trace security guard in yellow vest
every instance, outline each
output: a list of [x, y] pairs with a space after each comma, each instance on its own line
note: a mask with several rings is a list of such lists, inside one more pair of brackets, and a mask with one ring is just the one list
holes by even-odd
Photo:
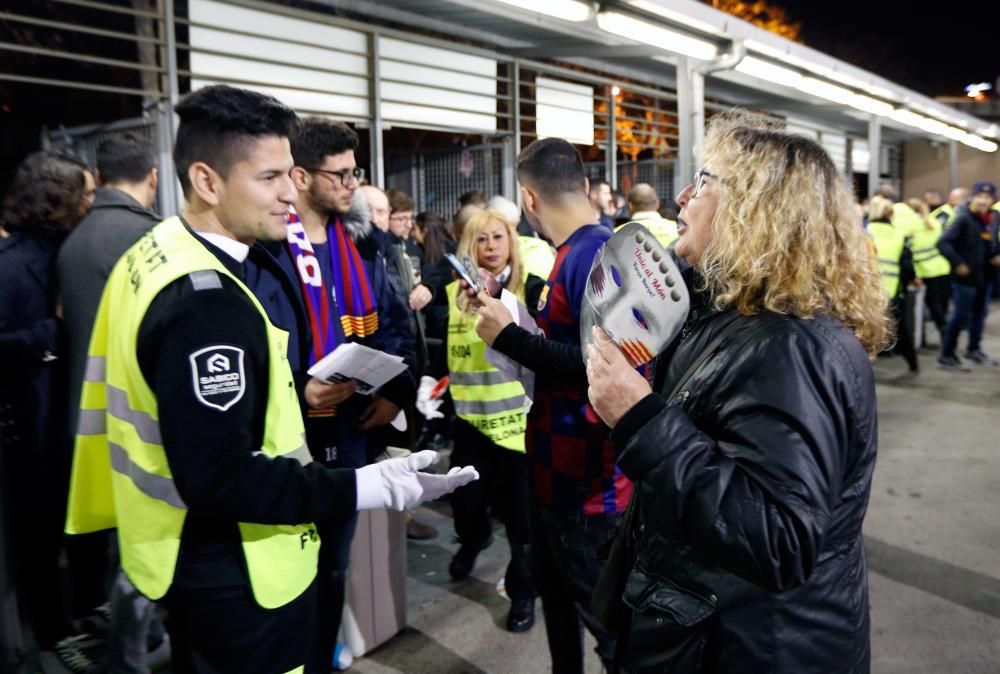
[[[950, 281], [951, 263], [938, 251], [937, 244], [948, 218], [946, 207], [950, 207], [946, 204], [927, 214], [927, 205], [915, 200], [909, 200], [911, 209], [917, 217], [912, 219], [909, 230], [906, 234], [908, 247], [911, 251], [915, 273], [924, 285], [924, 302], [939, 333], [943, 333], [947, 319], [947, 308], [950, 291]], [[934, 213], [945, 214], [945, 217], [935, 217]]]
[[[660, 201], [653, 187], [645, 183], [637, 183], [628, 194], [628, 202], [632, 215], [631, 222], [637, 222], [645, 226], [664, 247], [668, 247], [679, 238], [676, 222], [661, 217], [659, 213]], [[623, 223], [616, 231], [627, 224]]]
[[868, 233], [874, 244], [876, 249], [884, 294], [891, 299], [900, 294], [900, 259], [904, 251], [905, 243], [903, 234], [898, 230], [887, 220], [878, 220], [870, 219], [868, 225]]
[[296, 193], [288, 175], [293, 163], [287, 137], [296, 121], [295, 113], [272, 97], [220, 85], [199, 90], [180, 103], [175, 161], [186, 199], [183, 217], [162, 221], [123, 256], [108, 279], [95, 322], [82, 395], [67, 522], [68, 534], [117, 528], [123, 570], [140, 592], [168, 607], [174, 672], [302, 672], [315, 610], [313, 584], [320, 541], [311, 520], [345, 518], [358, 509], [409, 508], [476, 478], [472, 469], [441, 477], [418, 473], [436, 459], [431, 451], [354, 470], [330, 470], [311, 462], [304, 440], [301, 412], [287, 358], [287, 333], [271, 324], [257, 300], [242, 282], [242, 264], [253, 241], [285, 239], [285, 217]]
[[[884, 197], [876, 195], [871, 198], [869, 206], [869, 221], [867, 227], [868, 234], [875, 246], [884, 293], [890, 301], [893, 316], [896, 322], [897, 343], [896, 348], [907, 361], [911, 372], [916, 373], [919, 369], [912, 330], [906, 326], [905, 313], [906, 283], [914, 278], [911, 255], [905, 244], [904, 232], [895, 222], [893, 202]], [[904, 216], [903, 223], [912, 224]]]
[[941, 225], [942, 229], [954, 218], [956, 210], [954, 206], [949, 203], [945, 203], [931, 211], [930, 216]]
[[968, 200], [970, 191], [966, 188], [961, 187], [950, 190], [946, 203], [933, 210], [931, 216], [940, 222], [943, 228], [947, 228], [956, 215], [958, 208]]
[[[486, 345], [474, 330], [479, 316], [466, 308], [468, 299], [454, 281], [446, 288], [449, 312], [445, 346], [450, 383], [449, 387], [455, 408], [453, 465], [474, 465], [482, 477], [480, 481], [454, 493], [451, 500], [460, 547], [448, 567], [453, 580], [461, 580], [468, 576], [481, 549], [490, 545], [492, 528], [489, 515], [491, 509], [505, 523], [511, 554], [505, 577], [506, 591], [512, 601], [506, 627], [513, 632], [524, 632], [533, 626], [536, 590], [531, 576], [528, 547], [530, 537], [525, 456], [525, 432], [526, 426], [525, 391], [521, 383], [494, 367], [486, 358]], [[530, 296], [527, 306], [535, 306], [544, 282], [524, 269], [515, 228], [498, 211], [484, 210], [471, 218], [465, 226], [458, 248], [459, 252], [467, 254], [523, 303]]]

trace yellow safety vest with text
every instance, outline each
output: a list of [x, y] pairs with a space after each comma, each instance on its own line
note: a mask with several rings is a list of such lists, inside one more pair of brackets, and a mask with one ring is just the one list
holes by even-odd
[[[524, 409], [525, 392], [523, 386], [494, 367], [485, 358], [486, 345], [474, 330], [479, 316], [464, 312], [456, 306], [458, 283], [454, 282], [446, 287], [448, 302], [447, 362], [449, 371], [449, 387], [457, 415], [475, 428], [497, 445], [519, 452], [525, 452], [526, 415]], [[519, 298], [523, 301], [523, 292]]]
[[882, 222], [868, 222], [868, 233], [874, 244], [877, 255], [884, 293], [890, 299], [895, 297], [899, 291], [900, 277], [900, 260], [904, 247], [904, 236], [898, 229], [891, 224]]
[[[117, 527], [122, 567], [135, 586], [147, 597], [156, 601], [166, 594], [172, 583], [188, 508], [177, 490], [164, 448], [159, 423], [157, 399], [142, 374], [137, 357], [138, 331], [147, 309], [158, 294], [174, 281], [188, 275], [194, 283], [217, 274], [230, 277], [249, 297], [266, 325], [269, 350], [268, 397], [261, 454], [269, 459], [281, 456], [307, 463], [312, 460], [305, 444], [303, 420], [287, 357], [288, 333], [273, 326], [255, 296], [190, 232], [178, 217], [162, 221], [128, 250], [111, 272], [98, 310], [89, 349], [73, 463], [66, 531], [73, 535]], [[317, 569], [319, 541], [312, 523], [277, 525], [239, 522], [242, 546], [254, 597], [259, 605], [270, 610], [285, 605], [303, 593], [313, 582]], [[222, 358], [218, 366], [222, 372], [231, 365]]]

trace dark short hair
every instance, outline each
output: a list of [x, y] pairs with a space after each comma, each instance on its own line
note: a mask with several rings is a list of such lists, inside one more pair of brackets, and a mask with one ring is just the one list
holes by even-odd
[[88, 168], [83, 162], [71, 156], [51, 151], [40, 151], [30, 155], [18, 166], [12, 183], [5, 196], [0, 222], [7, 231], [21, 233], [40, 238], [56, 238], [70, 231], [80, 220], [85, 212], [81, 207], [86, 183], [84, 173]]
[[606, 186], [613, 191], [611, 185], [608, 181], [601, 179], [590, 181], [589, 189], [589, 193], [594, 193], [599, 191], [602, 186]]
[[318, 168], [328, 156], [337, 155], [349, 150], [356, 151], [360, 145], [357, 133], [344, 123], [316, 117], [304, 118], [291, 139], [291, 150], [296, 166], [309, 169]]
[[104, 183], [137, 183], [146, 179], [156, 164], [155, 150], [152, 143], [148, 138], [131, 132], [127, 132], [106, 139], [99, 144], [96, 154], [96, 167]]
[[180, 101], [174, 109], [180, 118], [174, 152], [176, 171], [186, 198], [190, 194], [191, 186], [188, 176], [189, 167], [196, 162], [204, 162], [221, 175], [227, 176], [233, 165], [246, 156], [248, 141], [267, 136], [291, 137], [297, 125], [297, 116], [293, 110], [273, 97], [244, 89], [221, 85], [214, 85], [193, 92]]
[[547, 199], [557, 200], [565, 195], [585, 192], [586, 179], [581, 156], [574, 146], [564, 139], [548, 138], [534, 141], [520, 153], [517, 163], [517, 176], [521, 184], [534, 190]]
[[485, 208], [487, 201], [485, 193], [480, 190], [472, 190], [464, 193], [459, 196], [459, 202], [460, 208], [470, 204], [473, 204]]
[[415, 207], [415, 200], [408, 194], [400, 190], [392, 189], [385, 192], [390, 206], [390, 213], [413, 211]]

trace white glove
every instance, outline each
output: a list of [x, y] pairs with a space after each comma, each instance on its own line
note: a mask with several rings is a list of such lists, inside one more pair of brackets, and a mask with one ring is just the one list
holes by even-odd
[[424, 502], [436, 499], [479, 478], [478, 472], [471, 466], [452, 468], [446, 476], [418, 472], [434, 464], [439, 454], [429, 449], [405, 457], [381, 461], [356, 470], [357, 496], [357, 510], [389, 508], [399, 511], [409, 510]]
[[443, 413], [438, 410], [443, 401], [440, 397], [448, 383], [446, 377], [440, 382], [431, 377], [424, 375], [421, 379], [417, 394], [416, 407], [428, 420], [438, 418], [443, 418]]

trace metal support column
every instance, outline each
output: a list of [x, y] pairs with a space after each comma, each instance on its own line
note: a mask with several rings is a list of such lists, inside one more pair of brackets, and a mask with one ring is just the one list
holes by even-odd
[[949, 190], [960, 187], [958, 166], [959, 160], [959, 145], [957, 141], [952, 140], [949, 144], [949, 168], [948, 172], [949, 186]]
[[516, 162], [521, 149], [520, 106], [520, 69], [517, 61], [510, 63], [512, 88], [511, 93], [511, 127], [512, 135], [507, 137], [504, 143], [503, 190], [504, 196], [516, 203], [519, 202], [516, 174]]
[[613, 87], [608, 87], [608, 123], [606, 157], [606, 173], [607, 181], [611, 186], [612, 190], [618, 190], [617, 169], [617, 122], [616, 99]]
[[514, 141], [514, 152], [515, 158], [519, 155], [522, 148], [521, 115], [520, 82], [520, 65], [516, 60], [513, 64], [513, 93], [512, 102], [513, 108], [512, 113]]
[[516, 162], [516, 155], [514, 151], [514, 142], [511, 136], [508, 136], [503, 139], [501, 156], [501, 194], [516, 203], [516, 179], [514, 173], [514, 169]]
[[695, 172], [695, 158], [703, 146], [704, 124], [704, 76], [695, 66], [691, 59], [682, 56], [677, 58], [678, 108], [679, 140], [676, 169], [674, 176], [674, 190], [677, 194], [690, 182]]
[[172, 154], [176, 131], [177, 120], [173, 110], [179, 98], [179, 94], [174, 0], [163, 0], [161, 5], [165, 40], [165, 59], [167, 66], [165, 86], [165, 98], [156, 105], [157, 123], [158, 169], [159, 173], [158, 192], [158, 199], [161, 216], [167, 217], [178, 213], [182, 206], [182, 193], [175, 169]]
[[383, 149], [383, 129], [381, 107], [379, 42], [381, 38], [377, 32], [370, 35], [369, 46], [371, 57], [370, 99], [370, 114], [372, 121], [370, 129], [370, 152], [371, 170], [370, 181], [374, 186], [385, 189], [385, 171]]
[[517, 187], [517, 159], [521, 152], [521, 64], [515, 61], [511, 65], [511, 79], [513, 86], [511, 93], [511, 123], [514, 134], [510, 146], [510, 174], [509, 183], [504, 183], [510, 185], [510, 192], [506, 197], [519, 206], [521, 205], [521, 191]]
[[881, 123], [878, 115], [872, 115], [869, 120], [868, 129], [868, 143], [869, 151], [868, 174], [868, 196], [874, 195], [881, 181], [880, 173], [881, 143]]

